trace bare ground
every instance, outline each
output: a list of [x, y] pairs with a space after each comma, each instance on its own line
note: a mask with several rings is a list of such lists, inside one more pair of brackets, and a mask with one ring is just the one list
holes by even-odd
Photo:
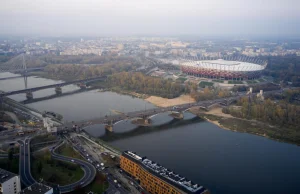
[[162, 107], [166, 107], [179, 105], [183, 104], [192, 103], [196, 101], [189, 95], [182, 95], [176, 98], [170, 99], [155, 96], [151, 96], [145, 99], [147, 101], [157, 106]]

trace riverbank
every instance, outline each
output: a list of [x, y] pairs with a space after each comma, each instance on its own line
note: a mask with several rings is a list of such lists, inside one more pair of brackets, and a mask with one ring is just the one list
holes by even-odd
[[195, 114], [204, 119], [224, 129], [233, 131], [237, 132], [248, 133], [265, 137], [271, 139], [284, 142], [293, 144], [300, 145], [300, 132], [290, 128], [275, 126], [255, 120], [250, 120], [233, 117], [232, 115], [223, 113], [221, 108], [216, 108], [209, 111], [205, 112], [196, 108], [192, 108], [190, 111]]
[[196, 101], [189, 95], [182, 95], [176, 98], [170, 99], [169, 99], [156, 96], [151, 96], [145, 99], [147, 101], [157, 106], [162, 107], [167, 107], [179, 105], [184, 104], [190, 103], [194, 103]]

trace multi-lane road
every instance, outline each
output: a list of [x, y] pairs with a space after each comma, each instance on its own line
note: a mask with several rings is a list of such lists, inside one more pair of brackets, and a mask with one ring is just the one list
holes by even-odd
[[[82, 160], [77, 159], [64, 156], [60, 155], [55, 152], [56, 149], [64, 143], [61, 143], [53, 148], [51, 151], [52, 158], [54, 159], [72, 163], [80, 165], [84, 172], [84, 176], [81, 179], [74, 183], [68, 185], [60, 186], [59, 187], [60, 192], [62, 193], [66, 193], [74, 190], [79, 187], [83, 187], [91, 183], [94, 179], [96, 175], [96, 171], [95, 167], [91, 164]], [[17, 140], [20, 145], [20, 151], [19, 158], [20, 156], [19, 168], [19, 172], [21, 180], [21, 181], [26, 187], [31, 185], [35, 183], [36, 181], [31, 174], [30, 152], [30, 138], [26, 138], [23, 142], [23, 140]]]
[[18, 142], [20, 145], [20, 151], [19, 158], [20, 156], [19, 167], [19, 171], [20, 177], [22, 182], [26, 187], [31, 185], [35, 183], [36, 182], [32, 176], [31, 174], [30, 161], [30, 139], [25, 139], [24, 141], [20, 140], [18, 140]]
[[84, 171], [84, 176], [78, 181], [74, 183], [67, 185], [63, 186], [59, 186], [59, 189], [61, 193], [66, 193], [72, 191], [77, 188], [79, 187], [83, 187], [89, 185], [94, 179], [96, 175], [96, 170], [94, 166], [92, 164], [79, 159], [63, 156], [56, 153], [55, 150], [63, 144], [65, 142], [63, 142], [57, 146], [53, 149], [51, 150], [52, 158], [55, 159], [67, 162], [69, 162], [80, 165], [81, 167]]

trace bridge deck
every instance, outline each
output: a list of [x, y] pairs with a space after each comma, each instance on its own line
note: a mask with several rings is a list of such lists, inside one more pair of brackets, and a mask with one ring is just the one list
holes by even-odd
[[103, 77], [98, 77], [81, 80], [78, 80], [67, 82], [56, 84], [49, 85], [45, 86], [43, 86], [32, 88], [25, 89], [21, 90], [13, 91], [2, 93], [1, 92], [0, 97], [8, 96], [22, 93], [31, 92], [32, 92], [45, 89], [58, 87], [62, 87], [68, 85], [80, 83], [84, 83], [98, 80], [102, 80], [106, 79], [106, 76], [101, 76]]

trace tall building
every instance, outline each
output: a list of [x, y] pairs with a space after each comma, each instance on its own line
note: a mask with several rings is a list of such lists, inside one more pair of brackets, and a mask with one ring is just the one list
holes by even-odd
[[48, 186], [41, 183], [34, 183], [34, 184], [21, 191], [20, 194], [53, 194], [53, 188]]
[[18, 194], [21, 190], [21, 188], [20, 177], [17, 175], [8, 171], [1, 169], [0, 170], [0, 193], [7, 194]]
[[174, 172], [144, 157], [141, 157], [134, 153], [130, 151], [124, 151], [121, 156], [120, 165], [123, 170], [135, 178], [139, 180], [140, 184], [144, 189], [153, 194], [209, 194], [208, 190], [202, 186], [198, 185]]

